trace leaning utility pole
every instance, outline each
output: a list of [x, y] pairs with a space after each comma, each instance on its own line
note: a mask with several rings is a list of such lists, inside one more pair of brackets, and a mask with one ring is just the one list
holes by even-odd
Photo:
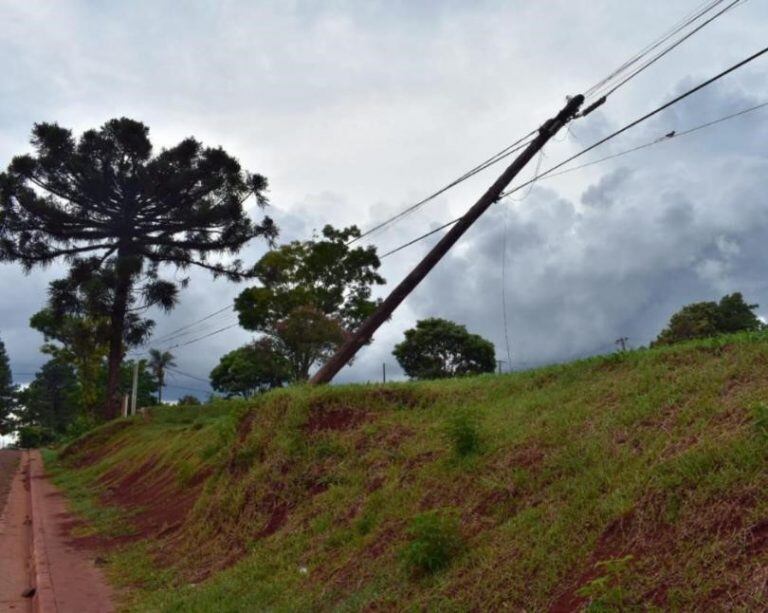
[[563, 109], [553, 118], [545, 122], [539, 129], [538, 134], [523, 151], [507, 168], [493, 184], [467, 212], [443, 237], [412, 271], [390, 294], [358, 329], [318, 371], [309, 381], [313, 384], [328, 383], [349, 361], [364, 344], [368, 342], [377, 329], [389, 318], [397, 307], [414, 289], [467, 230], [491, 205], [497, 201], [506, 187], [534, 156], [559, 129], [575, 116], [584, 101], [584, 95], [577, 95], [569, 100]]

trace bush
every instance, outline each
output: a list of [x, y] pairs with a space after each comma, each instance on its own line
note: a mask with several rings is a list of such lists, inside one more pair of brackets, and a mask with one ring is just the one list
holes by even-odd
[[67, 442], [76, 439], [93, 429], [99, 424], [92, 415], [81, 413], [68, 426], [64, 438]]
[[448, 423], [447, 434], [453, 446], [455, 453], [461, 458], [480, 451], [481, 441], [477, 417], [467, 410], [462, 410], [454, 414]]
[[19, 440], [19, 446], [26, 449], [42, 447], [51, 444], [56, 441], [56, 436], [54, 432], [48, 429], [38, 426], [24, 426], [18, 430]]
[[459, 554], [463, 547], [457, 520], [454, 516], [435, 511], [431, 511], [414, 517], [408, 530], [410, 541], [403, 551], [401, 556], [408, 570], [417, 575], [432, 574], [448, 566], [455, 556]]
[[768, 406], [764, 403], [758, 403], [752, 406], [753, 422], [753, 426], [758, 434], [763, 437], [768, 438]]

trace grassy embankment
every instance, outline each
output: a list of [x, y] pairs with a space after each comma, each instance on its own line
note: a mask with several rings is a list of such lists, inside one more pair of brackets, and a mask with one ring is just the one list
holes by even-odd
[[516, 374], [424, 383], [285, 390], [247, 402], [156, 410], [149, 419], [122, 420], [99, 428], [48, 462], [87, 524], [75, 530], [79, 539], [105, 547], [109, 576], [122, 589], [123, 607], [138, 611], [360, 610], [365, 608], [458, 610], [500, 608], [553, 610], [634, 608], [766, 608], [768, 552], [768, 336], [742, 335], [668, 348], [633, 352]]

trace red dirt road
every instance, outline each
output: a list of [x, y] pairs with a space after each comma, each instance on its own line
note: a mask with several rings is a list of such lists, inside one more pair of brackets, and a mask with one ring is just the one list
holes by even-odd
[[28, 612], [33, 610], [31, 598], [23, 598], [22, 593], [33, 584], [33, 570], [30, 565], [31, 537], [31, 528], [29, 522], [29, 500], [28, 483], [25, 478], [26, 458], [22, 459], [22, 452], [3, 450], [0, 454], [0, 611]]
[[[0, 503], [3, 489], [8, 489], [6, 511], [0, 524], [0, 611], [36, 611], [42, 613], [108, 613], [114, 610], [111, 592], [98, 567], [94, 565], [95, 552], [74, 548], [69, 545], [69, 528], [74, 520], [61, 493], [45, 478], [42, 460], [38, 451], [23, 452], [17, 469], [12, 469], [19, 456], [7, 456], [8, 451], [0, 454]], [[35, 588], [34, 598], [23, 597], [22, 592], [31, 587]]]

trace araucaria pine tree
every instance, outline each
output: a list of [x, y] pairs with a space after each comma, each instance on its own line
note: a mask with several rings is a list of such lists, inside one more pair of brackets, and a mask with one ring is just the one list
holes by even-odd
[[277, 231], [269, 216], [255, 224], [244, 211], [244, 200], [252, 194], [259, 208], [267, 205], [265, 177], [244, 171], [236, 160], [220, 148], [207, 148], [191, 137], [154, 155], [146, 125], [128, 118], [112, 119], [97, 130], [88, 130], [76, 140], [70, 131], [55, 124], [35, 124], [32, 139], [35, 154], [15, 157], [5, 173], [0, 173], [0, 261], [19, 261], [26, 270], [63, 260], [69, 263], [72, 292], [99, 276], [107, 306], [104, 313], [88, 313], [94, 317], [103, 315], [109, 318], [107, 401], [104, 416], [109, 419], [119, 414], [120, 365], [124, 355], [125, 329], [131, 313], [156, 305], [169, 310], [175, 305], [179, 288], [187, 282], [160, 278], [163, 267], [182, 269], [197, 266], [236, 281], [247, 275], [240, 261], [211, 262], [211, 255], [234, 254], [256, 236], [272, 241]]
[[4, 343], [0, 339], [0, 434], [4, 434], [11, 430], [11, 415], [16, 403], [16, 389], [12, 381], [12, 375], [8, 357]]

